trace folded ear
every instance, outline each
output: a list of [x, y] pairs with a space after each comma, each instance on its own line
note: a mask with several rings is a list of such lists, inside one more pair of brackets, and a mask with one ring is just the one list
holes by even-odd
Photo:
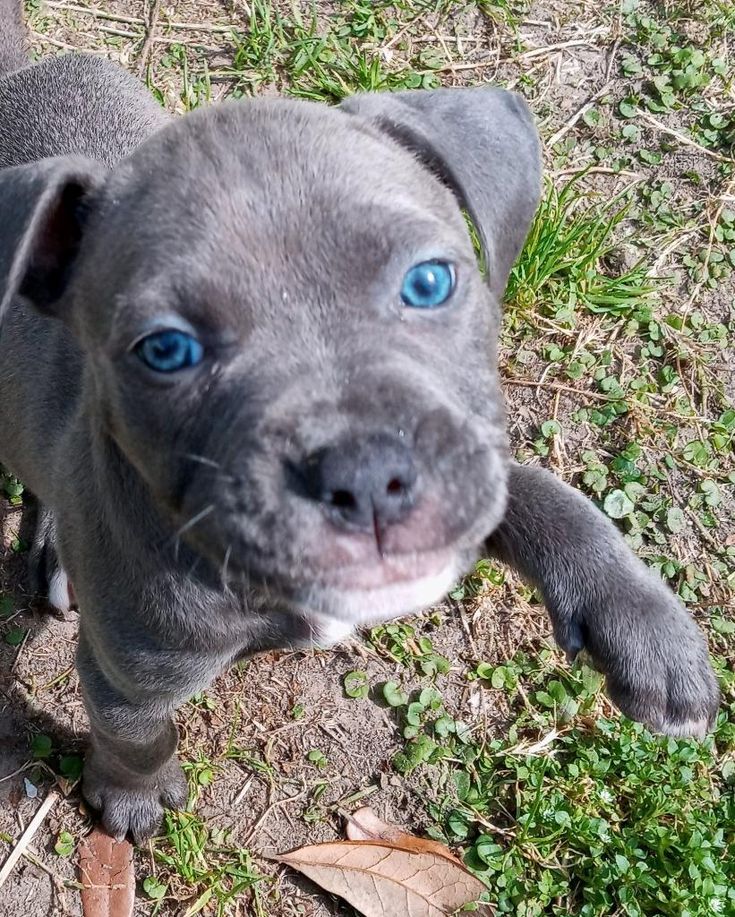
[[0, 323], [13, 298], [19, 294], [42, 312], [58, 314], [60, 303], [66, 291], [81, 244], [94, 193], [104, 182], [106, 169], [90, 159], [64, 157], [0, 170]]
[[538, 135], [528, 106], [521, 96], [501, 89], [483, 88], [447, 89], [354, 95], [341, 103], [342, 110], [367, 120], [410, 150], [454, 191], [461, 206], [467, 210], [479, 234], [489, 274], [488, 283], [499, 298], [504, 294], [510, 270], [522, 247], [539, 200], [541, 187], [541, 167]]

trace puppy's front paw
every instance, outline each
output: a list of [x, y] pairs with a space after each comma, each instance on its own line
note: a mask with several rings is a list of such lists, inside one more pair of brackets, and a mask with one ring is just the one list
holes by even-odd
[[637, 653], [632, 653], [627, 660], [622, 656], [607, 667], [607, 691], [614, 703], [629, 717], [643, 723], [654, 732], [676, 737], [689, 737], [704, 738], [714, 723], [720, 701], [718, 684], [707, 657], [706, 649], [699, 637], [698, 644], [689, 641], [681, 642], [675, 639], [662, 639], [653, 656], [643, 660]]
[[623, 713], [655, 732], [677, 737], [704, 737], [714, 723], [720, 701], [719, 687], [709, 661], [706, 643], [697, 625], [673, 593], [648, 570], [643, 576], [636, 570], [635, 575], [598, 583], [593, 596], [563, 617], [563, 625], [556, 628], [557, 641], [571, 658], [583, 647], [591, 658], [592, 663], [606, 675], [608, 694]]
[[137, 845], [145, 843], [158, 829], [162, 822], [165, 808], [174, 809], [183, 808], [187, 800], [187, 783], [179, 762], [174, 758], [170, 759], [152, 779], [133, 783], [126, 777], [121, 779], [98, 768], [93, 751], [85, 763], [82, 785], [82, 793], [91, 806], [101, 813], [101, 820], [106, 830], [119, 841], [130, 834]]

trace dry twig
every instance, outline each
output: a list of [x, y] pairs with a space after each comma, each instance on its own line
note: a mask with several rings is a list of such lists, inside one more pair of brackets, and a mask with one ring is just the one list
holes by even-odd
[[45, 819], [60, 797], [56, 790], [51, 790], [6, 860], [0, 872], [0, 888], [4, 884]]

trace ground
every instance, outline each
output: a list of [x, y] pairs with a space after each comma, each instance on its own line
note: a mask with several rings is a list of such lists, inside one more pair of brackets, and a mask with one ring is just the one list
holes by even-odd
[[[539, 219], [509, 288], [501, 353], [510, 430], [518, 459], [545, 465], [590, 495], [621, 526], [633, 547], [671, 583], [706, 631], [724, 692], [715, 736], [703, 744], [657, 740], [616, 716], [589, 670], [570, 668], [552, 648], [545, 612], [533, 592], [499, 567], [482, 563], [445, 604], [403, 625], [377, 629], [329, 652], [272, 654], [243, 663], [182, 710], [179, 720], [192, 791], [192, 812], [171, 817], [162, 836], [137, 852], [138, 914], [349, 915], [350, 910], [266, 860], [266, 855], [341, 835], [343, 814], [367, 802], [386, 819], [449, 841], [488, 882], [490, 913], [614, 915], [734, 914], [735, 639], [735, 407], [735, 222], [733, 9], [727, 0], [687, 3], [427, 0], [292, 2], [185, 0], [181, 2], [28, 0], [35, 55], [81, 49], [108, 56], [143, 77], [164, 106], [178, 112], [230, 96], [280, 92], [331, 102], [354, 90], [498, 82], [528, 97], [544, 138], [548, 189]], [[2, 892], [9, 917], [80, 914], [75, 849], [90, 824], [75, 787], [86, 724], [73, 662], [76, 619], [57, 620], [26, 590], [22, 486], [0, 474], [4, 496], [1, 580], [0, 843], [8, 852], [54, 782], [63, 793]]]

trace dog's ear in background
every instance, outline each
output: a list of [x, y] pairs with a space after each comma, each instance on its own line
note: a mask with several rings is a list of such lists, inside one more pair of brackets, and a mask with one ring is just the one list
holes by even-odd
[[106, 174], [104, 167], [94, 161], [75, 157], [66, 157], [0, 170], [0, 330], [4, 315], [16, 295], [22, 296], [41, 312], [57, 316], [73, 272], [74, 263], [78, 255], [93, 193], [103, 184]]
[[511, 267], [521, 250], [540, 198], [541, 170], [539, 139], [529, 108], [520, 95], [497, 88], [449, 89], [357, 94], [344, 100], [340, 107], [347, 113], [361, 117], [413, 152], [422, 163], [453, 190], [461, 207], [467, 211], [479, 234], [491, 289], [498, 299], [502, 299]]

